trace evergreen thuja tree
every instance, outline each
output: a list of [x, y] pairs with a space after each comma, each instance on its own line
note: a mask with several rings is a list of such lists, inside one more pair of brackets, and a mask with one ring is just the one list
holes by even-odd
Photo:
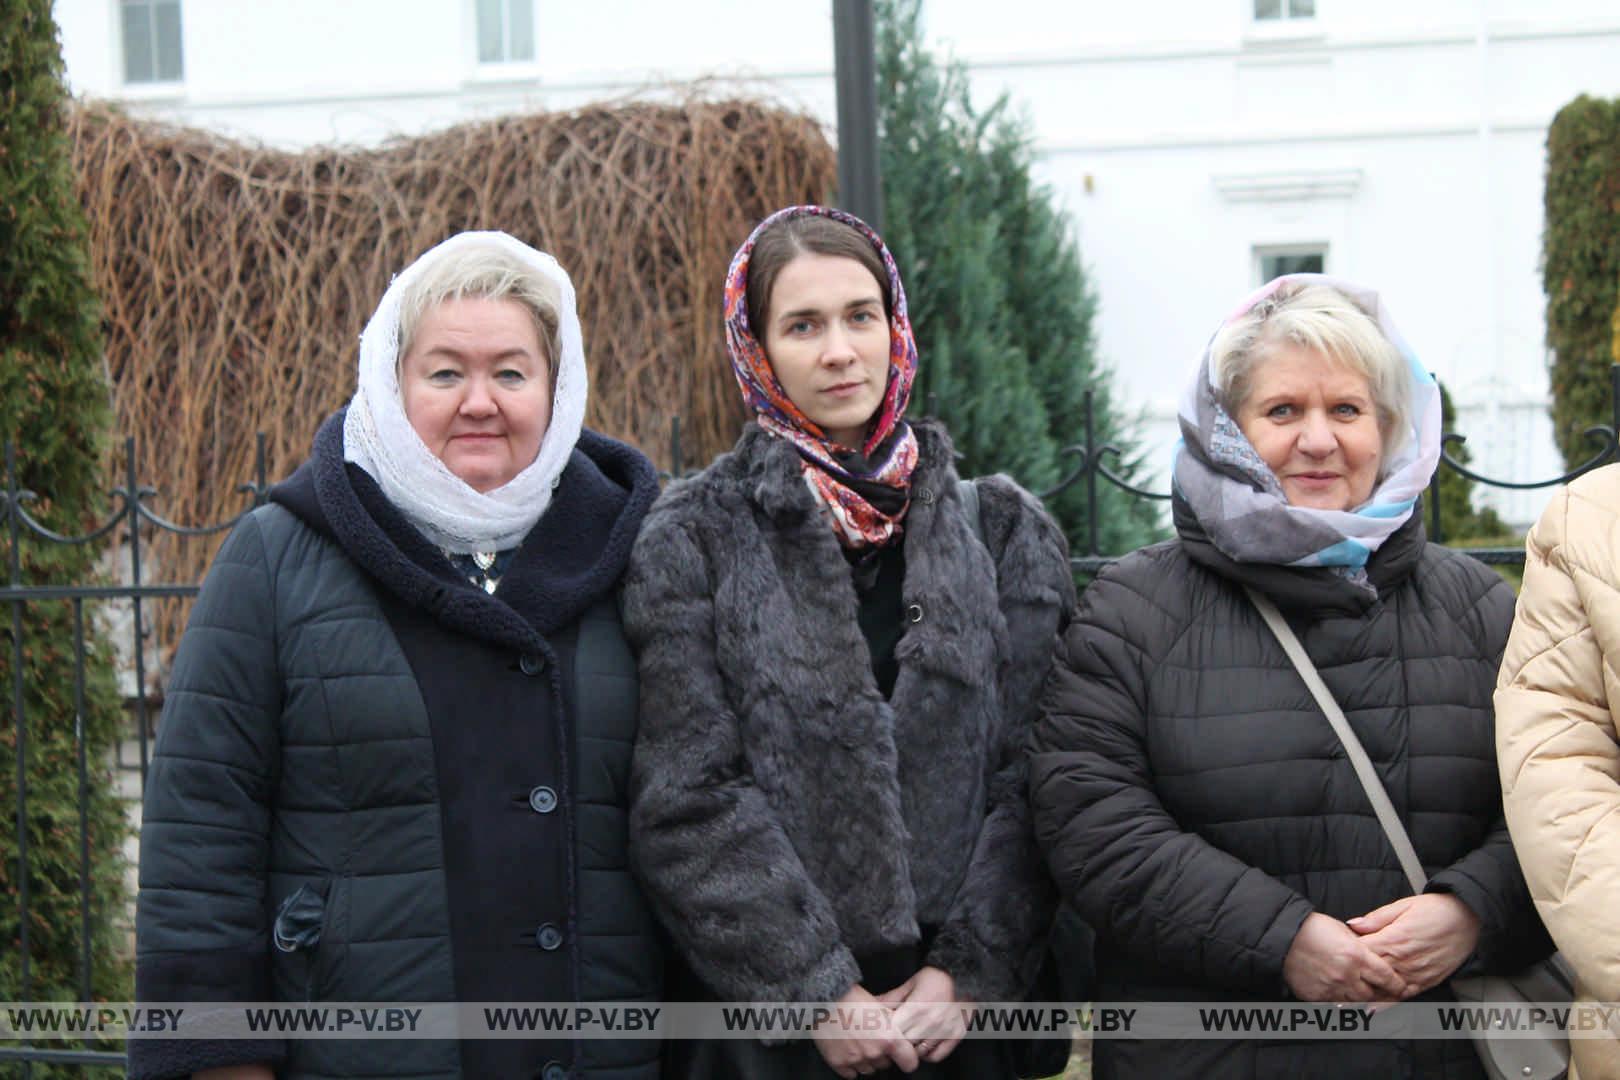
[[1583, 95], [1561, 108], [1548, 129], [1542, 264], [1543, 285], [1547, 300], [1547, 341], [1553, 353], [1550, 369], [1554, 434], [1568, 469], [1590, 458], [1594, 448], [1582, 435], [1588, 426], [1609, 423], [1611, 414], [1609, 366], [1620, 354], [1615, 348], [1615, 313], [1620, 304], [1620, 100], [1604, 100]]
[[916, 26], [917, 12], [879, 3], [880, 161], [884, 185], [885, 235], [902, 268], [922, 360], [913, 399], [947, 423], [964, 458], [960, 468], [965, 476], [1004, 470], [1031, 487], [1046, 487], [1057, 479], [1057, 461], [1046, 432], [1045, 406], [1013, 337], [1006, 279], [1000, 272], [999, 223], [985, 211], [993, 173], [983, 149], [985, 122], [966, 111], [966, 83], [960, 70], [937, 66], [923, 47]]
[[[1106, 372], [1096, 360], [1092, 322], [1096, 306], [1068, 226], [1049, 191], [1034, 183], [1028, 134], [1010, 115], [1004, 97], [982, 112], [972, 106], [966, 74], [958, 64], [937, 62], [922, 42], [919, 0], [879, 0], [877, 7], [880, 151], [885, 210], [885, 235], [902, 266], [922, 358], [914, 400], [947, 423], [963, 456], [963, 475], [1005, 471], [1036, 492], [1053, 486], [1071, 466], [1061, 448], [1084, 441], [1084, 395], [1093, 390], [1097, 443], [1111, 442], [1126, 452], [1117, 470], [1131, 477], [1131, 439], [1111, 400]], [[1156, 508], [1102, 483], [1099, 510], [1099, 546], [1104, 553], [1120, 554], [1155, 538]], [[1085, 488], [1078, 484], [1047, 502], [1079, 553], [1089, 539]]]
[[[104, 1000], [131, 996], [121, 928], [127, 922], [121, 846], [127, 828], [108, 773], [120, 715], [109, 651], [94, 632], [91, 607], [87, 604], [84, 712], [76, 709], [73, 611], [66, 600], [31, 600], [20, 606], [0, 604], [0, 795], [0, 999], [77, 1000], [85, 990]], [[37, 494], [27, 511], [56, 532], [86, 532], [104, 507], [99, 495], [110, 397], [102, 363], [98, 307], [91, 285], [85, 221], [74, 193], [58, 41], [49, 0], [9, 0], [0, 7], [0, 440], [15, 444], [20, 486]], [[89, 546], [38, 541], [24, 530], [17, 554], [24, 585], [91, 582], [96, 552]], [[88, 869], [91, 970], [81, 967], [81, 872]], [[25, 773], [23, 828], [18, 829], [20, 747]], [[80, 749], [88, 768], [88, 799], [80, 808]], [[12, 556], [9, 523], [0, 530], [7, 574]], [[24, 722], [20, 731], [12, 708], [20, 679]], [[70, 1075], [69, 1071], [35, 1065], [33, 1076]], [[81, 829], [88, 836], [88, 866], [81, 860]], [[20, 836], [26, 836], [26, 866], [19, 860]]]
[[[1441, 463], [1439, 470], [1442, 541], [1448, 544], [1470, 541], [1495, 540], [1507, 544], [1517, 544], [1512, 532], [1492, 508], [1477, 509], [1473, 503], [1476, 482]], [[1455, 410], [1449, 393], [1442, 384], [1440, 388], [1442, 408], [1442, 432], [1452, 432], [1455, 422]], [[1446, 450], [1454, 460], [1466, 466], [1470, 464], [1471, 456], [1465, 444], [1453, 444]]]
[[[1135, 440], [1114, 404], [1110, 371], [1097, 356], [1093, 321], [1098, 307], [1095, 293], [1086, 277], [1068, 221], [1056, 206], [1051, 192], [1033, 182], [1028, 135], [1018, 124], [1003, 123], [992, 133], [991, 158], [1001, 187], [996, 195], [1010, 307], [1017, 314], [1012, 327], [1013, 338], [1029, 363], [1033, 381], [1045, 403], [1049, 434], [1058, 449], [1085, 443], [1086, 395], [1090, 392], [1096, 444], [1116, 446], [1120, 454], [1104, 459], [1104, 464], [1127, 481], [1138, 481], [1139, 462]], [[1123, 553], [1157, 538], [1160, 513], [1153, 503], [1099, 479], [1097, 537], [1101, 553]], [[1085, 485], [1075, 483], [1047, 501], [1079, 551], [1086, 540], [1079, 534], [1089, 512]], [[1066, 457], [1062, 468], [1073, 469], [1074, 459]]]

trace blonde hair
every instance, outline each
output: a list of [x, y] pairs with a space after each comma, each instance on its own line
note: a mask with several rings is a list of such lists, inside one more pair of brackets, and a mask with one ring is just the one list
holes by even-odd
[[1327, 285], [1294, 282], [1284, 284], [1216, 333], [1210, 347], [1211, 376], [1219, 403], [1234, 419], [1249, 398], [1255, 371], [1272, 357], [1273, 346], [1286, 343], [1315, 351], [1330, 362], [1366, 377], [1374, 403], [1383, 444], [1383, 461], [1387, 464], [1409, 436], [1412, 401], [1411, 379], [1407, 363], [1397, 347], [1382, 333], [1374, 319], [1344, 293]]
[[432, 308], [447, 301], [470, 298], [515, 301], [521, 304], [535, 320], [549, 374], [554, 384], [559, 352], [558, 332], [561, 291], [555, 283], [500, 246], [492, 243], [473, 243], [447, 253], [427, 267], [401, 294], [398, 324], [398, 363], [408, 354], [421, 319]]

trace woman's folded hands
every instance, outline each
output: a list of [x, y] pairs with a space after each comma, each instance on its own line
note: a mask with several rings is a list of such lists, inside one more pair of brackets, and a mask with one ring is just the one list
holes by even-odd
[[955, 1049], [964, 1035], [966, 1027], [963, 1004], [956, 994], [954, 981], [948, 973], [937, 967], [925, 966], [902, 984], [880, 996], [879, 1000], [893, 1007], [894, 1023], [912, 1043], [920, 1060], [935, 1063], [945, 1060]]
[[894, 1023], [892, 1011], [858, 983], [838, 999], [834, 1006], [835, 1016], [817, 1026], [812, 1034], [822, 1058], [835, 1073], [846, 1080], [867, 1075], [892, 1066], [905, 1073], [914, 1072], [918, 1064], [918, 1055], [911, 1043]]
[[1449, 978], [1475, 950], [1480, 936], [1480, 918], [1457, 897], [1447, 893], [1425, 893], [1402, 898], [1349, 921], [1347, 925], [1361, 937], [1362, 942], [1388, 962], [1406, 983], [1405, 999], [1421, 994]]
[[1407, 982], [1390, 962], [1345, 923], [1314, 911], [1304, 920], [1284, 960], [1283, 978], [1296, 997], [1305, 1001], [1366, 1002], [1402, 999], [1407, 989]]
[[1415, 997], [1448, 979], [1476, 948], [1480, 931], [1480, 920], [1464, 903], [1448, 893], [1428, 893], [1405, 897], [1344, 922], [1316, 912], [1306, 917], [1284, 961], [1283, 978], [1297, 998], [1313, 1001], [1391, 1003]]
[[822, 1059], [844, 1080], [892, 1067], [906, 1074], [915, 1071], [920, 1062], [943, 1062], [956, 1048], [966, 1031], [963, 1002], [957, 997], [953, 978], [937, 967], [922, 967], [905, 982], [877, 997], [857, 984], [835, 1002], [835, 1016], [817, 1027], [813, 1034]]

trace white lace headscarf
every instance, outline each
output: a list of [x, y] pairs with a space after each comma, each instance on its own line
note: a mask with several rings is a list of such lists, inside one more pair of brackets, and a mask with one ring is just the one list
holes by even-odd
[[[451, 553], [489, 552], [517, 546], [544, 513], [579, 436], [583, 423], [587, 392], [587, 375], [574, 291], [568, 275], [553, 258], [501, 232], [461, 232], [428, 251], [394, 278], [361, 336], [357, 390], [348, 407], [344, 428], [344, 458], [360, 467], [377, 482], [385, 497], [429, 540]], [[399, 378], [399, 323], [402, 296], [413, 281], [441, 257], [473, 244], [499, 246], [553, 282], [560, 292], [556, 364], [551, 418], [535, 460], [503, 486], [481, 494], [457, 476], [425, 445], [406, 416]]]

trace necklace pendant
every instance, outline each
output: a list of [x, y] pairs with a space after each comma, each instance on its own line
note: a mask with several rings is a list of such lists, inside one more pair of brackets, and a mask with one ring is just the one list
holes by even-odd
[[495, 592], [498, 584], [498, 579], [486, 577], [483, 582], [483, 588], [487, 593], [492, 594]]

